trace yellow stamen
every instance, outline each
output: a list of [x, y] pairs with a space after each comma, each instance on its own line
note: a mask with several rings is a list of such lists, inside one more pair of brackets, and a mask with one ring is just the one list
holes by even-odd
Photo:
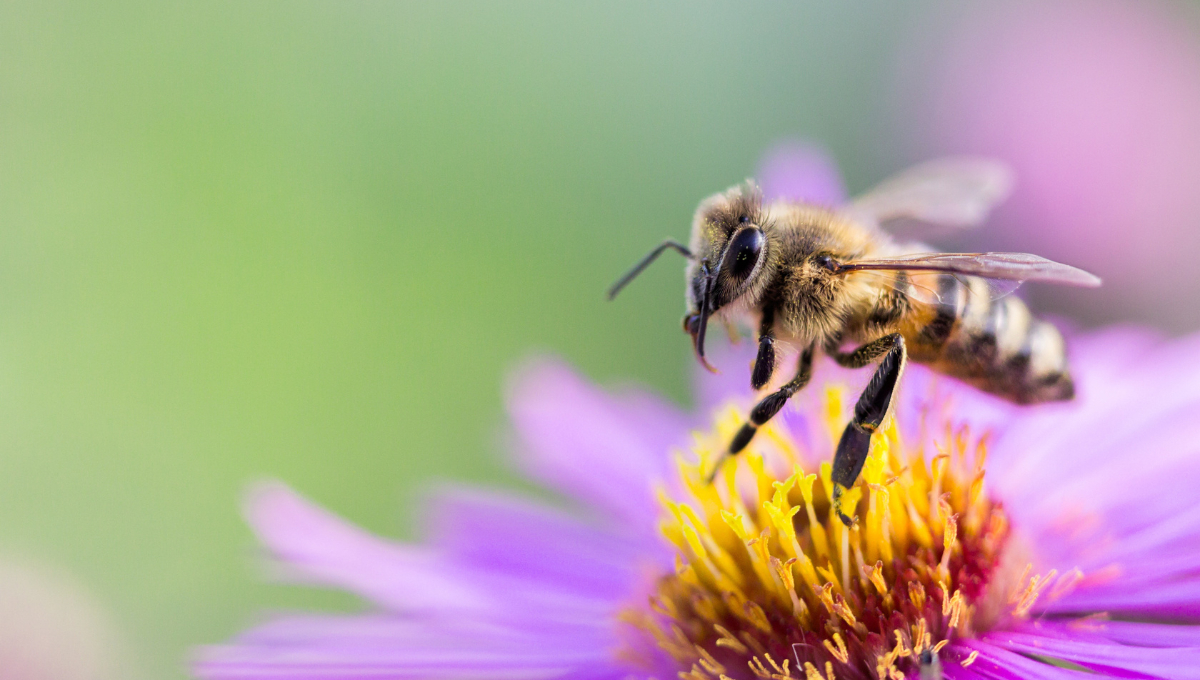
[[836, 648], [828, 639], [823, 640], [823, 644], [835, 659], [842, 663], [848, 663], [849, 659], [848, 651], [844, 642], [840, 634], [835, 632], [833, 635], [834, 643], [836, 643]]
[[1057, 570], [1052, 570], [1044, 576], [1039, 575], [1035, 575], [1031, 578], [1028, 586], [1022, 591], [1017, 599], [1017, 605], [1014, 610], [1014, 614], [1020, 617], [1025, 616], [1035, 604], [1041, 593], [1049, 583], [1057, 575]]
[[[678, 457], [679, 496], [660, 489], [661, 533], [677, 550], [677, 569], [661, 577], [648, 607], [621, 619], [645, 633], [679, 664], [677, 671], [685, 680], [708, 680], [751, 675], [766, 680], [797, 680], [801, 670], [805, 679], [833, 680], [835, 664], [863, 664], [882, 679], [915, 676], [920, 653], [940, 650], [955, 637], [977, 632], [976, 611], [1005, 609], [1001, 598], [1012, 595], [1007, 611], [1024, 617], [1039, 599], [1067, 591], [1080, 574], [1021, 576], [1014, 591], [993, 593], [985, 588], [1008, 542], [1009, 525], [1002, 511], [986, 493], [979, 443], [973, 446], [966, 430], [947, 427], [934, 456], [905, 448], [893, 421], [875, 432], [860, 482], [843, 492], [834, 508], [831, 463], [797, 445], [782, 421], [769, 425], [751, 450], [726, 462], [712, 485], [704, 483], [706, 471], [740, 424], [737, 409], [725, 409], [712, 433], [697, 436], [694, 458]], [[844, 426], [841, 390], [827, 391], [825, 416], [835, 443]], [[770, 653], [802, 640], [809, 659], [779, 660]], [[847, 528], [838, 517], [838, 510], [856, 520]], [[895, 640], [894, 646], [880, 648], [879, 640]]]
[[719, 624], [714, 624], [714, 629], [718, 632], [721, 637], [715, 643], [717, 646], [729, 648], [743, 655], [748, 654], [749, 650], [743, 643], [739, 641], [726, 629]]

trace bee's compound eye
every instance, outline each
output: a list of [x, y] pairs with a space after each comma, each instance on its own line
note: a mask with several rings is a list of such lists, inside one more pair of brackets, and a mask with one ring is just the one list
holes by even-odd
[[757, 263], [763, 247], [764, 237], [761, 231], [755, 228], [747, 228], [737, 233], [730, 244], [728, 250], [729, 271], [732, 276], [738, 279], [743, 279], [749, 275]]
[[817, 265], [832, 272], [836, 271], [839, 267], [838, 263], [831, 257], [827, 255], [819, 255], [814, 258]]

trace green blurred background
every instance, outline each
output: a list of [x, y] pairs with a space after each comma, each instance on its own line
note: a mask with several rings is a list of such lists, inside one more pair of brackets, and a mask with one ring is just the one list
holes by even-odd
[[110, 610], [126, 650], [129, 677], [183, 677], [190, 645], [223, 640], [272, 606], [353, 606], [341, 597], [268, 585], [255, 567], [252, 537], [239, 518], [239, 497], [250, 480], [277, 476], [367, 529], [411, 537], [415, 492], [432, 479], [517, 482], [502, 460], [502, 385], [506, 369], [531, 350], [559, 352], [598, 380], [634, 377], [685, 403], [690, 350], [678, 327], [683, 291], [678, 262], [652, 269], [616, 306], [602, 301], [605, 287], [650, 245], [667, 235], [683, 238], [697, 200], [753, 173], [761, 153], [780, 137], [817, 138], [837, 156], [854, 191], [896, 168], [903, 153], [892, 117], [894, 57], [906, 28], [936, 14], [902, 15], [899, 3], [707, 5], [692, 3], [395, 3], [365, 2], [63, 3], [51, 1], [0, 4], [0, 552], [41, 558], [71, 571]]

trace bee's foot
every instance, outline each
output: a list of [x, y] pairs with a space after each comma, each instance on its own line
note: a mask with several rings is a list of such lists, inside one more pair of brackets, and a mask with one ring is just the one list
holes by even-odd
[[845, 488], [841, 484], [835, 483], [833, 486], [832, 506], [835, 513], [841, 522], [848, 528], [852, 528], [857, 521], [856, 517], [847, 515], [842, 511], [841, 500], [845, 492]]
[[848, 528], [853, 528], [857, 521], [856, 517], [845, 515], [838, 507], [835, 512], [840, 521]]
[[712, 469], [707, 476], [705, 480], [706, 485], [712, 485], [715, 481], [716, 477], [719, 473], [723, 465], [731, 456], [727, 453], [722, 455], [715, 461]]

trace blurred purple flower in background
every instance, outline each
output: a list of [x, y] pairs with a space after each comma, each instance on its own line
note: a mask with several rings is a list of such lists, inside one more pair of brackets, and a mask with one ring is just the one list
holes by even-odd
[[127, 676], [130, 671], [114, 622], [109, 614], [89, 591], [71, 575], [54, 565], [41, 561], [0, 557], [0, 680], [109, 680]]
[[775, 144], [762, 159], [759, 166], [760, 187], [767, 200], [788, 200], [809, 202], [828, 207], [835, 207], [844, 203], [847, 197], [840, 171], [828, 152], [824, 148], [806, 140], [787, 140]]
[[1062, 289], [1039, 291], [1035, 296], [1092, 322], [1135, 319], [1178, 330], [1200, 327], [1200, 307], [1192, 302], [1200, 292], [1193, 259], [1200, 246], [1200, 37], [1195, 9], [1149, 0], [1020, 0], [971, 4], [933, 30], [920, 30], [900, 62], [905, 70], [899, 83], [908, 130], [919, 140], [908, 151], [922, 158], [948, 153], [981, 153], [1011, 162], [1018, 176], [1017, 190], [994, 224], [956, 244], [966, 249], [1022, 250], [1062, 260], [1097, 273], [1107, 283], [1104, 297]]

